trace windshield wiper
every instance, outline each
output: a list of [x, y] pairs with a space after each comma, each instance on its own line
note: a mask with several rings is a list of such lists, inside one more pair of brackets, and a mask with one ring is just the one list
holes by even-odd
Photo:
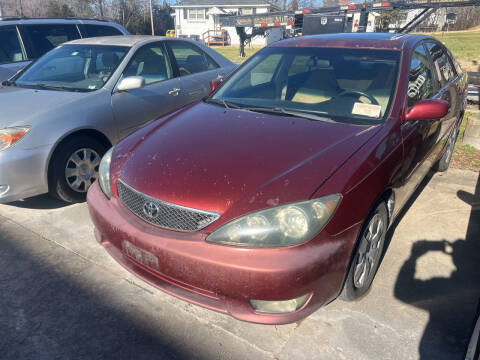
[[41, 83], [37, 83], [39, 84], [31, 84], [34, 86], [40, 87], [40, 88], [49, 90], [66, 91], [75, 91], [75, 89], [63, 86], [58, 86]]
[[16, 85], [14, 81], [8, 80], [6, 80], [1, 83], [4, 86], [9, 86]]
[[310, 113], [310, 112], [290, 110], [285, 110], [287, 109], [277, 107], [277, 108], [250, 107], [249, 107], [244, 107], [243, 110], [255, 112], [267, 113], [281, 115], [285, 115], [295, 117], [303, 118], [316, 121], [321, 121], [335, 123], [335, 121], [329, 118]]
[[226, 108], [229, 109], [233, 108], [234, 109], [240, 109], [241, 107], [233, 103], [228, 102], [222, 99], [218, 99], [206, 98], [204, 101], [207, 103], [213, 103], [222, 105]]

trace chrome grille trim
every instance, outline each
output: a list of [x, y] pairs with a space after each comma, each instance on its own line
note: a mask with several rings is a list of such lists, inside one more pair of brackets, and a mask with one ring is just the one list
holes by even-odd
[[[117, 186], [119, 197], [122, 203], [135, 215], [145, 221], [153, 225], [163, 228], [182, 231], [197, 231], [202, 229], [209, 225], [218, 219], [220, 215], [218, 213], [190, 208], [160, 200], [147, 195], [140, 192], [131, 187], [119, 178]], [[148, 201], [154, 204], [158, 207], [158, 216], [153, 219], [146, 216], [143, 210], [144, 206]]]

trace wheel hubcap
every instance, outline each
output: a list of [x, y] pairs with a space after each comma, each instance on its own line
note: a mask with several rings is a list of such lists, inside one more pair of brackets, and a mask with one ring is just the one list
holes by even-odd
[[87, 148], [83, 148], [78, 150], [71, 155], [67, 161], [65, 171], [65, 176], [67, 183], [72, 190], [82, 193], [86, 192], [91, 184], [98, 178], [98, 171], [101, 158], [95, 150]]
[[447, 162], [447, 164], [450, 159], [453, 153], [454, 146], [456, 137], [457, 137], [457, 132], [455, 132], [451, 137], [449, 140], [449, 142], [448, 147], [446, 151], [447, 153], [446, 158]]
[[380, 252], [381, 245], [383, 237], [383, 222], [382, 217], [377, 213], [370, 221], [364, 233], [362, 238], [354, 271], [354, 285], [358, 288], [362, 288], [373, 274]]

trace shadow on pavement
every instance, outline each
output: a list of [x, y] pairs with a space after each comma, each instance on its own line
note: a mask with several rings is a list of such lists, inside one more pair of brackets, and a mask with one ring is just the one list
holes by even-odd
[[[465, 238], [450, 242], [440, 239], [426, 239], [415, 242], [412, 247], [410, 257], [403, 265], [398, 276], [394, 293], [398, 299], [408, 304], [429, 312], [429, 321], [424, 331], [419, 347], [420, 360], [435, 359], [461, 359], [467, 345], [469, 334], [480, 294], [480, 175], [473, 195], [460, 190], [457, 194], [460, 199], [472, 206], [467, 231]], [[434, 277], [426, 280], [416, 279], [415, 274], [418, 259], [429, 252], [440, 252], [451, 257], [456, 269], [449, 277]]]
[[109, 286], [98, 282], [88, 287], [88, 292], [81, 284], [69, 280], [73, 274], [89, 270], [89, 265], [82, 263], [69, 263], [69, 257], [59, 257], [51, 252], [51, 247], [41, 245], [31, 250], [22, 249], [20, 244], [28, 241], [28, 236], [13, 235], [4, 228], [0, 234], [0, 359], [6, 359], [150, 359], [182, 359], [186, 358], [179, 348], [172, 348], [172, 336], [165, 330], [151, 329], [156, 319], [145, 319], [145, 314], [140, 322], [135, 304], [121, 299], [112, 304], [112, 300], [101, 296], [103, 287]]
[[37, 196], [33, 197], [22, 200], [9, 203], [5, 204], [5, 205], [17, 207], [21, 208], [34, 209], [55, 209], [65, 207], [71, 205], [71, 204], [62, 201], [54, 198], [47, 194]]

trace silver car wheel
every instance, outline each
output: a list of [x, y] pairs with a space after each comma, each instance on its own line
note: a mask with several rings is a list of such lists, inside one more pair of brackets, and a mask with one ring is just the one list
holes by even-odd
[[383, 222], [382, 217], [377, 213], [370, 221], [365, 231], [359, 248], [357, 262], [356, 260], [354, 271], [354, 284], [356, 288], [362, 288], [374, 272], [376, 267], [376, 263], [379, 257], [381, 245], [383, 238]]
[[86, 192], [90, 186], [98, 177], [99, 166], [101, 158], [95, 150], [88, 148], [82, 148], [73, 153], [67, 160], [65, 171], [65, 176], [67, 183], [71, 189], [77, 192], [82, 193]]
[[448, 146], [446, 152], [446, 163], [450, 163], [449, 162], [454, 150], [455, 141], [457, 136], [457, 131], [455, 131], [452, 135], [449, 140]]

